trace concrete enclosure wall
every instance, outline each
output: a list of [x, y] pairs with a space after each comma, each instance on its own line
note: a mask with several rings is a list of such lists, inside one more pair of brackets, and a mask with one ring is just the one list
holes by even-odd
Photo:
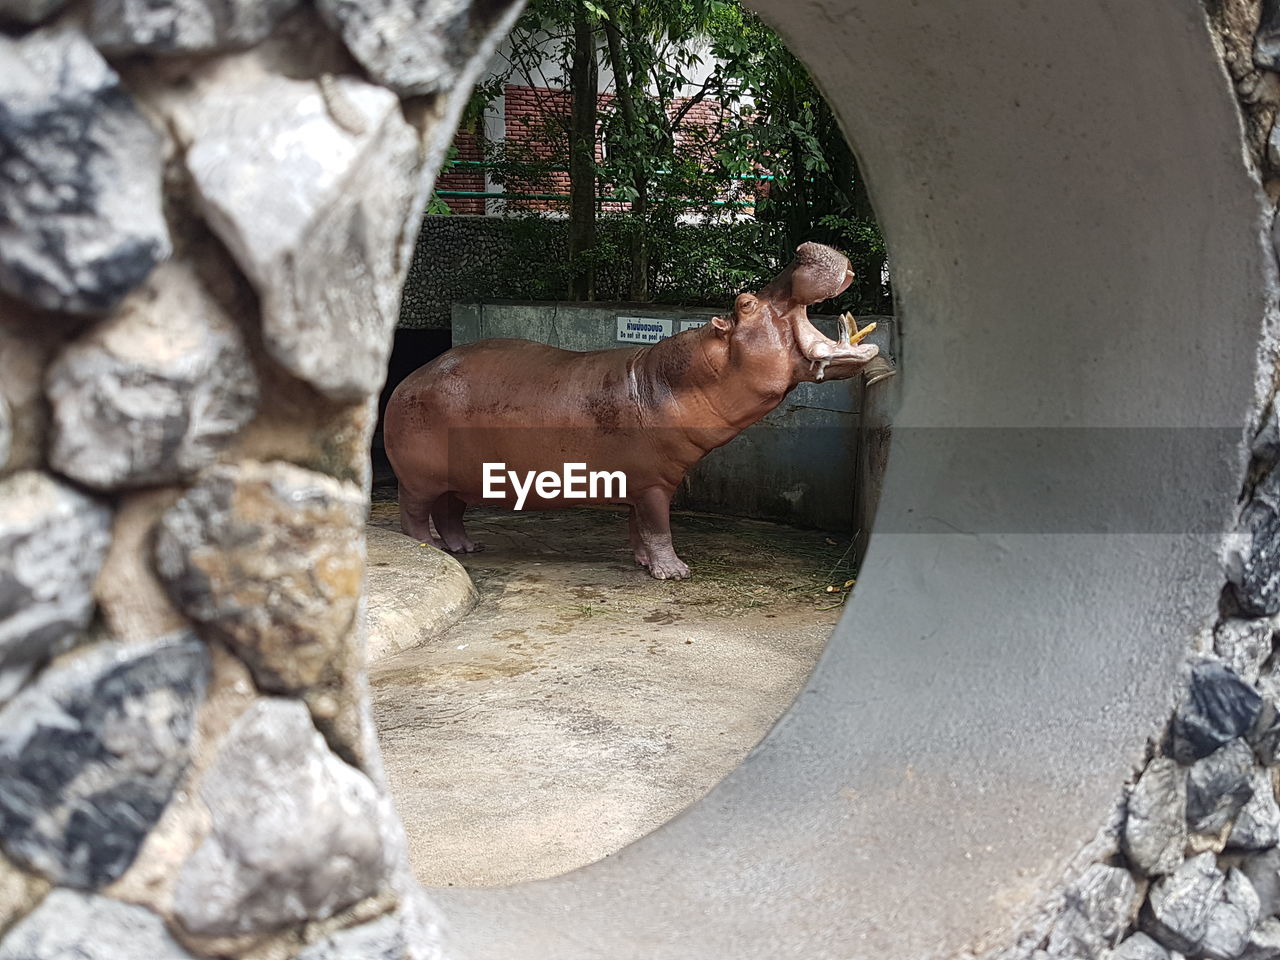
[[[676, 495], [675, 508], [699, 509], [837, 531], [853, 531], [856, 496], [853, 479], [859, 475], [860, 409], [865, 390], [861, 380], [799, 385], [773, 412], [694, 466]], [[453, 343], [459, 344], [487, 338], [510, 337], [530, 339], [575, 351], [617, 348], [617, 316], [668, 318], [678, 333], [681, 322], [705, 322], [725, 307], [681, 308], [650, 304], [488, 302], [456, 304], [453, 309]], [[896, 322], [891, 317], [863, 317], [859, 323], [877, 321], [877, 329], [869, 337], [887, 358], [896, 356]], [[832, 336], [836, 330], [836, 319], [814, 317], [815, 324]]]
[[411, 882], [369, 715], [362, 659], [363, 525], [375, 404], [418, 219], [470, 88], [519, 6], [499, 3], [0, 0], [0, 810], [0, 958], [468, 958], [472, 960], [841, 960], [890, 957], [1133, 958], [1274, 956], [1280, 939], [1280, 807], [1276, 803], [1280, 684], [1273, 644], [1280, 607], [1280, 426], [1274, 410], [1276, 115], [1280, 23], [1246, 0], [1078, 0], [1070, 4], [1001, 0], [760, 0], [758, 6], [812, 68], [857, 146], [892, 251], [906, 372], [880, 529], [855, 593], [805, 693], [740, 768], [683, 816], [606, 861], [552, 880], [495, 890], [422, 890]]

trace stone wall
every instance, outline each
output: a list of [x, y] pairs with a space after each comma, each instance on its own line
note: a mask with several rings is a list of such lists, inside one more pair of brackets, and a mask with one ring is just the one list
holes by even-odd
[[2, 0], [0, 13], [0, 719], [0, 958], [296, 957], [314, 960], [440, 956], [439, 932], [429, 906], [409, 879], [403, 837], [386, 791], [364, 692], [361, 626], [369, 438], [405, 273], [430, 185], [475, 74], [516, 12], [506, 3], [421, 7], [345, 3]]

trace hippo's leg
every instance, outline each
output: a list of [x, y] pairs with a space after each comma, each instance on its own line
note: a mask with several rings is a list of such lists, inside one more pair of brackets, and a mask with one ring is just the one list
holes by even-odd
[[647, 556], [647, 564], [637, 554], [637, 561], [648, 567], [650, 574], [658, 579], [686, 579], [691, 575], [688, 566], [676, 555], [672, 542], [669, 520], [670, 492], [653, 486], [641, 492], [633, 508], [639, 540]]
[[441, 542], [431, 534], [430, 517], [431, 506], [435, 499], [415, 496], [400, 483], [398, 493], [398, 498], [401, 528], [404, 533], [420, 542], [428, 542], [441, 547]]
[[466, 533], [462, 519], [467, 505], [454, 493], [449, 491], [437, 498], [431, 509], [431, 516], [447, 550], [456, 553], [467, 553], [483, 550], [483, 545], [472, 540]]
[[637, 508], [633, 505], [629, 509], [629, 518], [628, 522], [630, 542], [633, 552], [634, 558], [638, 565], [645, 567], [649, 566], [649, 557], [648, 550], [641, 537], [639, 528]]

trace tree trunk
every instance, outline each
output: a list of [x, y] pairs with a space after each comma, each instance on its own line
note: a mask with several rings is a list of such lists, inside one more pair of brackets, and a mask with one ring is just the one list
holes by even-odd
[[614, 75], [616, 93], [628, 141], [635, 157], [632, 167], [632, 186], [635, 192], [631, 207], [634, 226], [630, 242], [631, 271], [629, 297], [632, 301], [643, 302], [649, 300], [649, 263], [647, 237], [647, 183], [642, 152], [639, 148], [641, 130], [635, 100], [637, 88], [643, 90], [632, 69], [638, 66], [636, 57], [624, 57], [622, 37], [618, 25], [618, 3], [610, 3], [605, 7], [609, 17], [603, 21], [611, 65]]
[[569, 133], [570, 212], [569, 217], [568, 254], [571, 269], [569, 299], [589, 301], [595, 299], [594, 267], [582, 258], [595, 246], [596, 224], [596, 171], [595, 154], [598, 96], [598, 72], [595, 48], [595, 36], [584, 7], [579, 5], [574, 12], [574, 45], [570, 73], [570, 82], [572, 103]]

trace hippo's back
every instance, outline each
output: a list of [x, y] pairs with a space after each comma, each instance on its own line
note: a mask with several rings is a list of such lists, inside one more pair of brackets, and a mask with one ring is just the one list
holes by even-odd
[[561, 462], [585, 460], [609, 463], [627, 458], [636, 446], [639, 411], [629, 392], [629, 368], [638, 351], [633, 348], [578, 353], [519, 339], [492, 339], [455, 347], [413, 373], [396, 388], [389, 402], [383, 424], [386, 453], [402, 483], [408, 478], [430, 478], [436, 484], [442, 471], [448, 472], [447, 487], [462, 492], [475, 487], [482, 462], [501, 461], [522, 469], [549, 469]]
[[411, 420], [416, 428], [426, 426], [426, 420], [442, 426], [491, 427], [522, 426], [571, 426], [582, 422], [585, 398], [607, 393], [619, 402], [627, 390], [627, 361], [637, 353], [632, 349], [575, 352], [528, 340], [503, 338], [458, 345], [412, 373], [395, 390], [387, 408], [388, 430], [392, 420]]

